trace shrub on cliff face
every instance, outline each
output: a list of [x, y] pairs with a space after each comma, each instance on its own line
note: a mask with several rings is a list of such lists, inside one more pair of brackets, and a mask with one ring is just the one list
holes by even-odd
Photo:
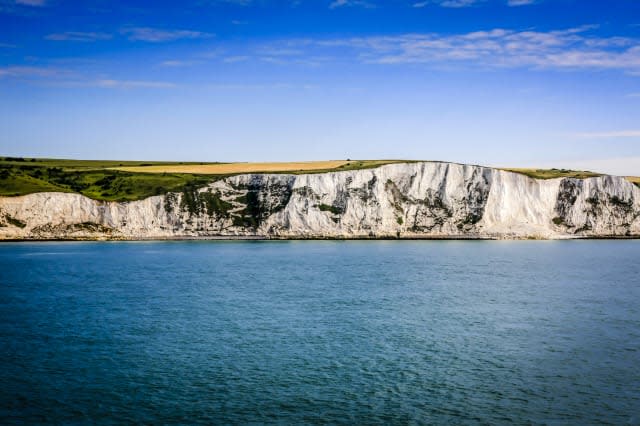
[[633, 209], [633, 202], [630, 200], [625, 201], [619, 197], [614, 195], [609, 198], [609, 203], [614, 206], [622, 210], [627, 212], [631, 212]]
[[5, 218], [8, 223], [16, 227], [21, 228], [25, 228], [27, 224], [17, 219], [12, 217], [13, 216], [6, 215]]
[[233, 208], [232, 204], [222, 199], [219, 193], [214, 193], [210, 190], [201, 192], [192, 186], [188, 186], [182, 191], [182, 195], [180, 205], [181, 210], [188, 211], [190, 215], [197, 215], [201, 213], [205, 213], [210, 216], [225, 217], [229, 217], [229, 211]]
[[176, 199], [176, 195], [173, 193], [167, 193], [164, 200], [164, 205], [165, 211], [169, 214], [173, 212], [173, 204], [175, 203]]
[[210, 216], [220, 216], [229, 217], [229, 210], [233, 208], [232, 204], [226, 201], [221, 198], [219, 193], [212, 193], [211, 191], [199, 193], [207, 213]]
[[345, 212], [344, 211], [344, 210], [339, 207], [339, 206], [323, 204], [319, 204], [321, 205], [318, 205], [318, 209], [322, 211], [328, 211], [335, 215], [339, 215]]

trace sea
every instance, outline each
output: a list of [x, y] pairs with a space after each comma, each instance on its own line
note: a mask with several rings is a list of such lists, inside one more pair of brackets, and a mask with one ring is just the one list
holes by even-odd
[[33, 242], [0, 244], [0, 424], [429, 424], [640, 425], [640, 240], [579, 240], [575, 241], [176, 241], [154, 242]]

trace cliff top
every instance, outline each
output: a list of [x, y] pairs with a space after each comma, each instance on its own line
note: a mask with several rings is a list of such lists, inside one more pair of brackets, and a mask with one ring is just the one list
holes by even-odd
[[[61, 159], [0, 157], [0, 196], [16, 196], [39, 192], [76, 192], [97, 200], [122, 201], [136, 200], [169, 192], [179, 192], [203, 186], [214, 181], [231, 175], [250, 173], [286, 173], [290, 174], [317, 173], [375, 168], [387, 164], [416, 162], [411, 160], [344, 160], [301, 162], [242, 163], [178, 162], [77, 160]], [[561, 177], [587, 178], [601, 175], [593, 172], [561, 169], [503, 169], [539, 179], [547, 179]], [[640, 186], [640, 177], [628, 177], [629, 180]]]

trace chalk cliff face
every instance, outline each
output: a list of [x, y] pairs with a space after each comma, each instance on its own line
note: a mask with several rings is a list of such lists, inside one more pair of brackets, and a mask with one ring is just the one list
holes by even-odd
[[140, 201], [122, 203], [96, 201], [78, 194], [58, 193], [40, 193], [17, 197], [0, 197], [0, 239], [52, 239], [97, 238], [120, 239], [198, 237], [331, 238], [564, 238], [598, 236], [640, 236], [640, 189], [621, 177], [606, 176], [586, 179], [563, 178], [547, 180], [537, 180], [522, 175], [484, 167], [433, 162], [388, 165], [373, 169], [302, 175], [270, 174], [245, 174], [218, 180], [199, 190], [151, 197]]

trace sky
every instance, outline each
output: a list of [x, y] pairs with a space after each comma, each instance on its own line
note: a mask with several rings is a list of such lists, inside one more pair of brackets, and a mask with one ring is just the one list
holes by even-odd
[[401, 159], [438, 160], [496, 166], [577, 168], [623, 175], [640, 175], [640, 1], [632, 0], [243, 0], [126, 1], [0, 0], [0, 155], [88, 159], [200, 161], [281, 161], [341, 159]]

